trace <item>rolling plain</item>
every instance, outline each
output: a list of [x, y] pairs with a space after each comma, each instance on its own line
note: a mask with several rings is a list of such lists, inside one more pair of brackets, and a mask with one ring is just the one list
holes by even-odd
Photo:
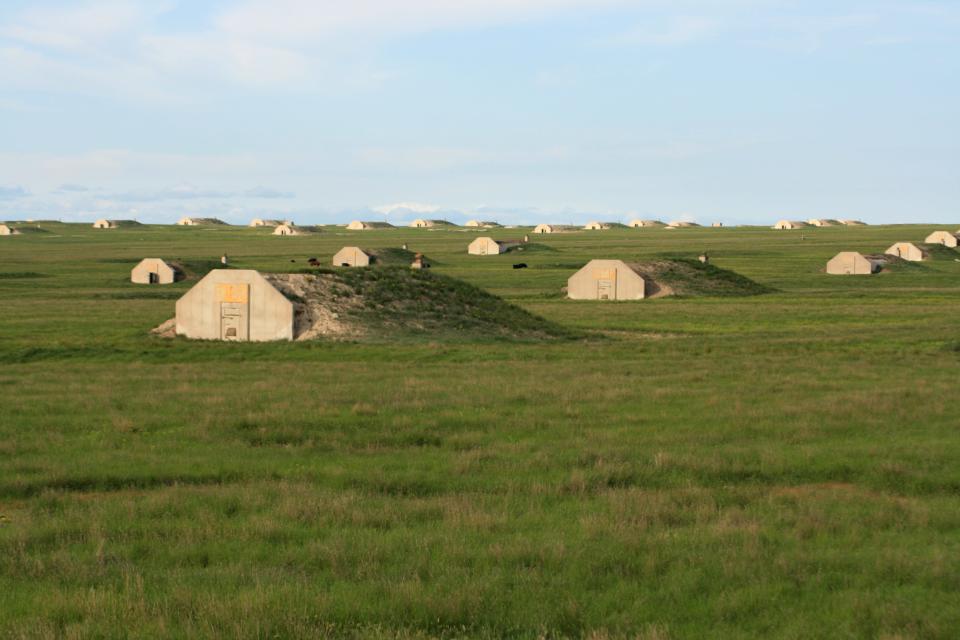
[[[537, 236], [531, 249], [498, 256], [467, 256], [466, 245], [478, 232], [404, 229], [351, 232], [331, 226], [309, 236], [274, 237], [266, 229], [153, 226], [105, 230], [75, 224], [41, 223], [45, 232], [0, 238], [0, 635], [6, 638], [86, 637], [627, 638], [955, 638], [960, 627], [960, 423], [960, 252], [870, 276], [830, 276], [822, 268], [839, 250], [879, 253], [897, 240], [919, 241], [941, 225], [838, 227], [778, 232], [767, 228], [623, 229]], [[386, 249], [403, 243], [429, 257], [434, 272], [467, 281], [565, 329], [556, 340], [505, 339], [462, 331], [411, 333], [368, 340], [245, 344], [164, 340], [148, 332], [173, 315], [174, 303], [196, 280], [160, 287], [130, 284], [129, 269], [146, 256], [176, 259], [202, 273], [227, 252], [233, 266], [271, 272], [300, 271], [311, 256], [325, 263], [344, 244]], [[705, 250], [718, 265], [772, 289], [763, 295], [678, 297], [634, 302], [569, 301], [560, 292], [568, 277], [591, 258], [635, 260], [695, 256]], [[499, 228], [488, 235], [513, 239], [526, 231]]]

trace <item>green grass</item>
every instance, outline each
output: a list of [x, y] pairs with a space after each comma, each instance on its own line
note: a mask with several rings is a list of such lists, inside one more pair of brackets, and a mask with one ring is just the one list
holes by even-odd
[[[465, 282], [456, 295], [481, 297], [475, 286], [569, 331], [603, 335], [604, 339], [512, 341], [429, 333], [373, 343], [226, 344], [162, 339], [149, 335], [193, 280], [154, 289], [129, 283], [129, 269], [146, 255], [209, 266], [225, 251], [236, 268], [299, 272], [313, 255], [326, 262], [341, 246], [357, 244], [357, 236], [332, 226], [307, 237], [274, 237], [255, 229], [156, 227], [96, 231], [86, 226], [45, 223], [46, 233], [0, 238], [0, 632], [3, 638], [89, 637], [616, 638], [954, 638], [960, 625], [960, 437], [957, 432], [956, 389], [960, 373], [960, 263], [945, 259], [863, 278], [823, 274], [824, 263], [841, 249], [876, 254], [897, 240], [920, 240], [936, 227], [922, 225], [777, 231], [762, 228], [630, 229], [563, 234], [536, 239], [553, 250], [487, 257], [466, 255], [470, 232], [401, 229], [363, 232], [362, 245], [375, 249], [408, 245], [438, 261], [425, 278]], [[594, 257], [640, 261], [703, 252], [717, 268], [734, 272], [774, 292], [744, 297], [705, 295], [608, 304], [564, 300], [558, 292], [575, 269]], [[385, 269], [359, 283], [387, 313], [405, 294]], [[518, 229], [484, 231], [497, 238], [517, 237]], [[512, 270], [520, 257], [531, 269]]]

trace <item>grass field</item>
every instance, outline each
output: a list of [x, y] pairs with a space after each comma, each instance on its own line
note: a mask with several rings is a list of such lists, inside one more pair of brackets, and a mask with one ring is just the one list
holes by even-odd
[[[931, 230], [952, 226], [877, 226], [777, 231], [762, 228], [609, 230], [538, 237], [532, 250], [500, 256], [467, 256], [465, 248], [476, 232], [411, 230], [349, 232], [332, 227], [305, 237], [272, 237], [266, 229], [148, 227], [100, 231], [81, 225], [45, 224], [45, 232], [0, 239], [0, 638], [76, 637], [635, 638], [956, 638], [960, 633], [960, 324], [960, 262], [949, 256], [870, 277], [825, 276], [824, 262], [842, 249], [878, 253], [897, 240], [921, 241]], [[326, 262], [340, 246], [395, 247], [404, 242], [434, 259], [436, 272], [460, 278], [588, 338], [543, 342], [444, 336], [353, 343], [225, 344], [159, 339], [147, 331], [173, 315], [174, 302], [192, 282], [154, 288], [129, 284], [129, 269], [143, 256], [159, 256], [201, 266], [226, 251], [236, 267], [275, 271], [299, 270], [314, 255]], [[692, 257], [706, 249], [714, 262], [776, 291], [759, 296], [669, 298], [631, 303], [572, 302], [559, 292], [569, 275], [590, 258]], [[516, 237], [524, 231], [497, 230], [494, 237]]]

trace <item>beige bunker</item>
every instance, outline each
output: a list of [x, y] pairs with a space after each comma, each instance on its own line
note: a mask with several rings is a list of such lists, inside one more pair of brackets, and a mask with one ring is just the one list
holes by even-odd
[[571, 225], [543, 224], [538, 224], [533, 230], [533, 234], [540, 234], [561, 233], [579, 230], [579, 228]]
[[621, 260], [612, 260], [596, 259], [591, 261], [568, 279], [567, 290], [567, 297], [576, 300], [638, 300], [646, 297], [646, 284], [644, 278], [629, 265]]
[[818, 227], [827, 227], [841, 225], [840, 221], [832, 219], [822, 219], [815, 218], [807, 220], [807, 224], [811, 226]]
[[276, 227], [281, 225], [285, 223], [286, 221], [275, 219], [268, 219], [254, 218], [249, 224], [248, 226], [253, 228], [268, 227]]
[[305, 235], [310, 232], [291, 223], [277, 225], [273, 231], [273, 235], [282, 236], [292, 236]]
[[5, 224], [0, 224], [0, 236], [6, 236], [19, 235], [20, 231], [17, 229], [9, 226]]
[[409, 224], [409, 227], [414, 228], [431, 228], [445, 226], [456, 226], [447, 220], [431, 219], [416, 219]]
[[925, 243], [932, 244], [939, 244], [951, 248], [956, 248], [958, 245], [958, 238], [957, 234], [946, 231], [935, 231], [926, 237]]
[[336, 253], [332, 259], [333, 266], [350, 267], [358, 267], [369, 266], [373, 259], [373, 254], [358, 247], [352, 246], [345, 246]]
[[775, 223], [772, 228], [779, 230], [791, 230], [800, 229], [808, 226], [806, 222], [800, 221], [794, 221], [783, 219], [785, 220], [780, 220]]
[[483, 236], [475, 239], [468, 245], [468, 254], [473, 255], [496, 255], [505, 253], [511, 249], [522, 244], [520, 241], [512, 240], [495, 240], [492, 238]]
[[467, 221], [463, 226], [470, 228], [493, 228], [501, 226], [498, 222], [492, 221], [484, 221], [473, 219]]
[[99, 219], [92, 224], [93, 228], [98, 229], [114, 229], [131, 226], [138, 226], [141, 224], [134, 220], [123, 220], [103, 219]]
[[867, 275], [879, 272], [884, 264], [883, 260], [869, 258], [858, 252], [840, 252], [826, 263], [826, 274], [843, 275]]
[[892, 255], [907, 261], [922, 261], [928, 257], [927, 252], [915, 244], [908, 242], [898, 242], [887, 249], [884, 253], [888, 255]]
[[611, 229], [616, 226], [618, 226], [617, 223], [609, 222], [591, 221], [582, 227], [586, 230], [607, 230]]
[[627, 225], [628, 227], [635, 228], [658, 227], [665, 226], [663, 222], [659, 220], [647, 219], [632, 219]]
[[665, 227], [669, 229], [684, 228], [691, 228], [700, 226], [698, 223], [690, 221], [670, 221]]
[[171, 284], [182, 277], [180, 270], [176, 267], [159, 258], [145, 258], [131, 270], [131, 282], [137, 284]]
[[179, 226], [207, 226], [226, 225], [225, 222], [216, 218], [210, 218], [192, 217], [184, 216], [176, 224]]
[[346, 228], [349, 230], [366, 230], [385, 229], [394, 228], [392, 224], [384, 221], [366, 221], [354, 220], [348, 224]]
[[176, 334], [195, 339], [238, 341], [259, 341], [292, 340], [294, 336], [294, 305], [256, 270], [215, 269], [211, 271], [176, 302]]

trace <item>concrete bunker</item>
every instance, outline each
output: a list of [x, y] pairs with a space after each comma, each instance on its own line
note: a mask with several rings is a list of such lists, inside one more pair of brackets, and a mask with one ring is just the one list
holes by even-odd
[[215, 269], [211, 271], [176, 302], [175, 334], [195, 339], [234, 341], [259, 341], [292, 340], [294, 336], [294, 304], [258, 272], [254, 270]]
[[928, 252], [915, 244], [910, 242], [897, 242], [887, 249], [884, 253], [888, 255], [892, 255], [907, 261], [924, 261], [928, 256]]
[[523, 243], [518, 240], [494, 240], [493, 238], [484, 236], [474, 239], [468, 246], [468, 254], [473, 255], [498, 255], [506, 252], [515, 247], [519, 246]]
[[927, 236], [924, 243], [931, 244], [938, 244], [950, 248], [956, 248], [960, 242], [958, 242], [958, 235], [947, 231], [935, 231]]
[[171, 284], [184, 277], [182, 270], [177, 266], [167, 262], [159, 258], [143, 258], [131, 271], [131, 282], [137, 284]]
[[366, 221], [354, 220], [347, 225], [345, 229], [352, 230], [364, 230], [387, 229], [394, 228], [392, 224], [384, 221]]
[[848, 252], [839, 253], [826, 263], [826, 274], [843, 275], [868, 275], [879, 272], [882, 268], [884, 264], [883, 260], [868, 257], [858, 252]]
[[778, 230], [792, 230], [804, 228], [808, 226], [806, 222], [802, 221], [790, 220], [783, 219], [776, 222], [772, 228]]
[[347, 267], [358, 267], [369, 266], [374, 260], [374, 253], [354, 246], [346, 246], [341, 249], [333, 256], [332, 263], [334, 266]]
[[646, 297], [646, 283], [643, 277], [628, 264], [620, 260], [595, 259], [591, 261], [568, 279], [567, 290], [568, 298], [576, 300], [638, 300]]

